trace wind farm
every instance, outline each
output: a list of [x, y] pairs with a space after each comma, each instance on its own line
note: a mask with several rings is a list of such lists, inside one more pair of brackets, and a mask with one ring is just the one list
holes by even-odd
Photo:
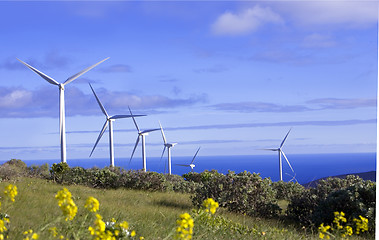
[[[39, 3], [33, 4], [4, 2], [1, 7], [4, 36], [0, 61], [0, 120], [4, 139], [0, 139], [0, 155], [5, 159], [17, 158], [25, 160], [51, 160], [74, 164], [87, 159], [94, 162], [101, 158], [107, 166], [152, 170], [156, 160], [163, 164], [161, 171], [173, 174], [192, 169], [175, 164], [189, 164], [197, 148], [201, 145], [193, 171], [202, 171], [208, 157], [217, 156], [223, 159], [227, 156], [259, 156], [268, 157], [269, 168], [276, 173], [268, 175], [276, 180], [288, 181], [288, 174], [300, 177], [309, 173], [319, 161], [308, 161], [309, 169], [304, 171], [296, 160], [298, 154], [355, 154], [376, 152], [377, 96], [377, 18], [376, 3], [354, 2], [333, 4], [323, 1], [308, 5], [301, 2], [234, 3], [230, 2], [167, 2], [156, 7], [154, 3], [118, 2], [104, 2], [93, 4], [57, 1], [46, 4]], [[256, 171], [259, 161], [252, 157], [246, 169], [234, 168], [240, 170]], [[145, 115], [137, 118], [113, 119], [116, 114]], [[9, 21], [20, 9], [26, 12], [17, 16], [17, 21]], [[224, 171], [223, 165], [216, 162], [214, 166]], [[294, 128], [283, 142], [290, 127]], [[192, 15], [190, 9], [200, 9]], [[224, 160], [233, 167], [234, 162]], [[265, 152], [259, 149], [276, 149]]]

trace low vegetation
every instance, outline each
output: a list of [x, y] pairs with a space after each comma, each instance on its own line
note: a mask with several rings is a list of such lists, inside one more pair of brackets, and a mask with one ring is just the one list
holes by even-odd
[[[149, 239], [308, 239], [328, 238], [375, 239], [375, 182], [365, 181], [355, 176], [349, 176], [345, 179], [330, 178], [319, 182], [316, 188], [305, 188], [298, 183], [272, 182], [269, 178], [262, 179], [259, 174], [244, 172], [238, 173], [230, 172], [225, 175], [213, 170], [200, 173], [189, 173], [182, 176], [161, 174], [153, 172], [129, 171], [120, 168], [86, 169], [78, 167], [71, 168], [66, 164], [58, 164], [27, 167], [21, 160], [12, 159], [0, 166], [0, 188], [6, 188], [11, 183], [19, 188], [15, 203], [9, 200], [7, 205], [2, 204], [0, 217], [4, 220], [5, 213], [10, 216], [9, 239], [30, 239], [38, 235], [42, 239], [52, 238], [51, 223], [58, 223], [56, 231], [67, 239], [102, 239], [96, 233], [95, 223], [107, 222], [114, 227], [112, 231], [122, 231], [127, 229], [128, 233], [113, 239], [138, 239], [142, 237]], [[66, 221], [54, 196], [65, 187], [70, 193], [71, 199], [78, 207], [75, 218]], [[100, 203], [99, 216], [89, 214], [84, 206], [90, 196]], [[129, 227], [124, 229], [121, 225], [125, 220]], [[216, 209], [216, 202], [219, 207], [216, 214], [212, 214]], [[208, 207], [204, 207], [204, 201], [208, 201]], [[181, 223], [188, 224], [179, 229]], [[83, 234], [76, 238], [74, 233]], [[177, 234], [184, 229], [183, 235]], [[193, 228], [189, 228], [193, 219]], [[336, 212], [339, 216], [337, 225]]]

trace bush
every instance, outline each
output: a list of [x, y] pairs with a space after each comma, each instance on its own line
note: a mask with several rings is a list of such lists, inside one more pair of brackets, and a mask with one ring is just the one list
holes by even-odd
[[1, 180], [10, 180], [10, 179], [19, 177], [27, 175], [26, 174], [26, 170], [27, 166], [22, 160], [16, 159], [11, 159], [0, 166], [0, 176]]
[[271, 180], [267, 178], [266, 179], [262, 179], [259, 174], [247, 172], [246, 171], [236, 174], [230, 171], [229, 173], [225, 175], [221, 174], [216, 171], [206, 172], [201, 174], [202, 184], [195, 190], [195, 194], [192, 198], [193, 203], [198, 207], [201, 203], [201, 202], [208, 198], [212, 198], [219, 202], [220, 206], [224, 207], [231, 211], [247, 214], [251, 216], [263, 216], [270, 217], [279, 215], [280, 209], [275, 199], [276, 192], [271, 186]]
[[[321, 180], [315, 188], [306, 189], [302, 192], [296, 194], [292, 197], [287, 209], [287, 217], [304, 225], [316, 227], [323, 222], [327, 224], [333, 221], [333, 212], [340, 211], [345, 213], [353, 218], [357, 218], [361, 215], [369, 219], [370, 224], [375, 223], [374, 213], [375, 211], [375, 186], [376, 184], [370, 181], [365, 181], [357, 176], [349, 175], [345, 179], [335, 178], [329, 178], [325, 180]], [[371, 232], [373, 229], [373, 225], [369, 227]]]
[[363, 184], [356, 184], [350, 187], [340, 190], [335, 191], [329, 194], [325, 199], [320, 201], [313, 215], [313, 221], [317, 227], [319, 225], [322, 223], [331, 224], [333, 220], [333, 212], [343, 212], [352, 219], [355, 218], [359, 219], [359, 215], [368, 218], [369, 222], [369, 231], [373, 231], [375, 228], [375, 192], [376, 184], [368, 181]]
[[59, 183], [62, 183], [63, 179], [63, 175], [70, 169], [67, 163], [60, 162], [62, 163], [55, 163], [52, 165], [50, 170], [51, 178], [55, 181]]
[[40, 166], [36, 165], [31, 165], [33, 166], [28, 167], [28, 173], [30, 177], [37, 177], [44, 178], [48, 178], [50, 177], [49, 166], [46, 162], [45, 164], [44, 164]]
[[305, 189], [303, 186], [296, 182], [289, 182], [280, 181], [276, 182], [273, 182], [272, 185], [273, 189], [277, 190], [276, 191], [276, 199], [281, 200], [289, 200], [293, 197], [298, 195], [302, 193]]

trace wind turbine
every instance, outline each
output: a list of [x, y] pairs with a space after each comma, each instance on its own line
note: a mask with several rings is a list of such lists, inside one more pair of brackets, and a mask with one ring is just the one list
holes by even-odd
[[61, 153], [61, 162], [66, 162], [66, 143], [65, 122], [65, 108], [64, 93], [65, 85], [66, 85], [74, 80], [101, 63], [108, 59], [109, 57], [87, 68], [68, 78], [65, 82], [61, 83], [58, 82], [52, 78], [33, 67], [17, 58], [18, 62], [19, 61], [36, 73], [44, 79], [51, 84], [58, 86], [59, 90], [59, 121]]
[[281, 182], [283, 180], [282, 171], [282, 155], [283, 155], [285, 159], [292, 171], [293, 173], [294, 171], [291, 165], [282, 149], [283, 146], [285, 141], [287, 138], [291, 130], [291, 128], [286, 135], [281, 143], [279, 148], [268, 149], [264, 149], [264, 150], [273, 151], [277, 151], [279, 156], [279, 173]]
[[159, 130], [159, 128], [155, 129], [150, 129], [142, 131], [139, 128], [137, 124], [130, 108], [129, 106], [129, 110], [132, 117], [138, 133], [137, 139], [129, 162], [129, 165], [131, 161], [135, 151], [138, 145], [140, 138], [142, 139], [142, 155], [143, 171], [146, 172], [146, 157], [145, 142], [145, 138], [149, 133], [150, 132], [154, 131]]
[[170, 176], [171, 174], [171, 147], [175, 146], [178, 143], [167, 143], [164, 133], [163, 129], [160, 122], [159, 123], [161, 132], [164, 143], [164, 148], [161, 156], [161, 160], [163, 156], [166, 148], [167, 148], [168, 156], [168, 171]]
[[189, 167], [191, 168], [191, 172], [195, 172], [194, 171], [195, 164], [193, 163], [200, 149], [200, 147], [199, 147], [194, 156], [190, 164], [177, 164], [175, 165]]
[[135, 116], [129, 115], [119, 115], [109, 116], [106, 111], [104, 107], [101, 103], [94, 90], [91, 85], [92, 84], [89, 84], [92, 91], [97, 101], [99, 106], [104, 114], [106, 118], [106, 120], [93, 148], [89, 156], [90, 158], [94, 151], [99, 141], [103, 135], [108, 125], [109, 125], [109, 139], [110, 159], [110, 166], [114, 168], [114, 154], [113, 135], [113, 121], [115, 121], [115, 119], [128, 118], [136, 116], [137, 117], [142, 116], [146, 116], [144, 115], [133, 115]]

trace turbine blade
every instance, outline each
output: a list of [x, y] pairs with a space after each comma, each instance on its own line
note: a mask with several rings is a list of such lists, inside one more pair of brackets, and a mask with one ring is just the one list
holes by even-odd
[[199, 147], [196, 152], [191, 162], [191, 165], [193, 163], [201, 147]]
[[260, 150], [273, 151], [278, 151], [278, 149], [276, 148], [272, 148], [270, 149], [260, 149]]
[[286, 160], [292, 171], [293, 173], [294, 171], [291, 165], [284, 152], [282, 150], [281, 152]]
[[165, 145], [160, 159], [161, 160], [162, 160], [166, 147]]
[[136, 143], [132, 152], [131, 159], [130, 157], [129, 166], [130, 164], [130, 163], [134, 154], [136, 149], [138, 145], [140, 136], [138, 135], [136, 142]]
[[99, 141], [103, 135], [108, 125], [108, 120], [106, 120], [104, 125], [103, 126], [102, 130], [101, 130], [99, 135], [91, 152], [89, 156], [90, 158], [95, 149]]
[[33, 67], [17, 58], [17, 60], [24, 64], [26, 66], [30, 69], [36, 73], [48, 82], [54, 85], [59, 85], [59, 83], [57, 81], [45, 74]]
[[164, 133], [161, 123], [159, 122], [161, 132], [164, 143], [164, 144], [168, 144], [167, 143]]
[[174, 165], [181, 166], [190, 167], [190, 165], [182, 164], [176, 164]]
[[147, 133], [154, 131], [161, 130], [158, 128], [156, 129], [151, 129], [145, 130], [141, 132], [142, 134]]
[[134, 116], [134, 117], [138, 117], [145, 116], [147, 115], [113, 115], [115, 116], [111, 116], [110, 119], [117, 119], [126, 118], [130, 118]]
[[283, 148], [282, 147], [290, 132], [292, 128], [291, 128], [286, 135], [281, 144], [279, 148]]
[[63, 84], [64, 85], [65, 85], [71, 82], [79, 77], [93, 68], [106, 60], [110, 58], [109, 57], [105, 59], [104, 59], [101, 61], [87, 68], [72, 76], [67, 79]]
[[90, 83], [89, 84], [89, 85], [98, 103], [98, 104], [100, 107], [102, 111], [108, 119], [108, 117], [109, 117], [105, 109], [101, 103], [95, 92]]
[[136, 122], [133, 114], [132, 113], [132, 112], [129, 106], [128, 106], [130, 113], [132, 117], [132, 118], [137, 130], [138, 130], [139, 133], [140, 131]]

